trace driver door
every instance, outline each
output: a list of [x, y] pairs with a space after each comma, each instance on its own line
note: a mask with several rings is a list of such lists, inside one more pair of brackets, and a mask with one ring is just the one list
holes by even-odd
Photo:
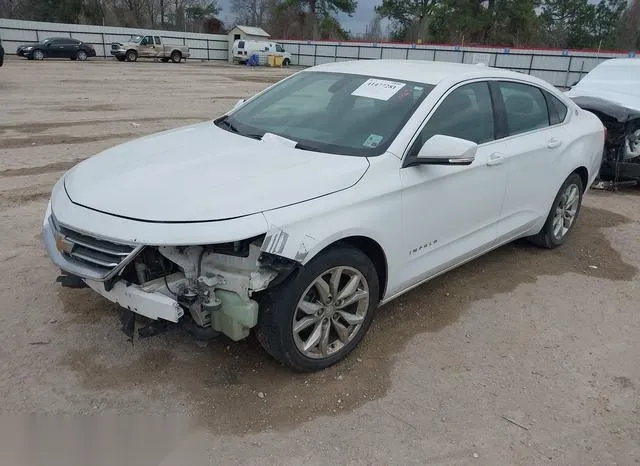
[[154, 42], [152, 36], [145, 36], [142, 40], [139, 47], [138, 56], [141, 57], [151, 58], [156, 56], [156, 52]]
[[[459, 86], [448, 93], [424, 125], [406, 155], [400, 175], [403, 191], [403, 239], [406, 258], [402, 288], [409, 287], [476, 255], [493, 245], [497, 237], [497, 225], [499, 220], [507, 182], [506, 166], [502, 164], [504, 145], [499, 138], [488, 82], [480, 81]], [[468, 166], [438, 165], [420, 165], [406, 166], [408, 161], [415, 157], [424, 143], [435, 133], [473, 141], [479, 144], [475, 160]]]

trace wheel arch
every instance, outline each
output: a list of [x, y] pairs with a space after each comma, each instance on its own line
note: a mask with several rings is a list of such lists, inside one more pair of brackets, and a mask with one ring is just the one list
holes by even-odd
[[267, 234], [262, 246], [262, 251], [268, 253], [290, 259], [303, 266], [326, 251], [334, 247], [346, 245], [357, 249], [366, 255], [372, 262], [378, 275], [381, 301], [385, 295], [388, 281], [388, 262], [387, 255], [381, 243], [365, 232], [355, 230], [344, 231], [339, 235], [327, 237], [319, 241], [308, 235], [296, 235], [293, 231], [273, 230]]
[[583, 189], [587, 190], [587, 186], [589, 181], [589, 174], [588, 169], [584, 166], [580, 166], [574, 170], [571, 174], [575, 173], [579, 175], [581, 179], [583, 185]]
[[366, 236], [358, 236], [350, 236], [336, 241], [327, 246], [317, 254], [319, 254], [328, 249], [340, 245], [347, 245], [359, 250], [367, 256], [372, 262], [376, 270], [378, 276], [379, 284], [380, 301], [382, 301], [385, 295], [387, 283], [388, 267], [386, 254], [380, 244], [374, 240]]

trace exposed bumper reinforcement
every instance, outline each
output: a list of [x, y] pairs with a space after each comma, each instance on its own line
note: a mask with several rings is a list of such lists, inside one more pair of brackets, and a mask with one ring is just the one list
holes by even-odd
[[110, 291], [106, 291], [103, 283], [89, 280], [84, 280], [89, 287], [104, 297], [113, 302], [118, 304], [124, 308], [143, 316], [155, 320], [161, 319], [176, 323], [183, 316], [184, 312], [182, 308], [175, 300], [160, 293], [149, 293], [142, 290], [135, 285], [126, 285], [123, 281], [119, 281], [114, 284]]

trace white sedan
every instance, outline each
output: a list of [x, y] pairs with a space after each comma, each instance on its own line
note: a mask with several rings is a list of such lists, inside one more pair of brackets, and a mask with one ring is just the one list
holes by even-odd
[[146, 317], [145, 335], [152, 333], [159, 322], [182, 324], [201, 340], [222, 333], [235, 341], [247, 337], [252, 329], [267, 352], [294, 370], [319, 370], [345, 358], [364, 337], [378, 307], [430, 279], [517, 238], [526, 237], [549, 249], [562, 245], [576, 221], [584, 191], [593, 183], [602, 159], [604, 132], [601, 122], [544, 81], [526, 75], [479, 66], [446, 63], [378, 60], [326, 64], [301, 71], [270, 87], [215, 120], [144, 137], [104, 151], [75, 166], [56, 183], [43, 224], [46, 249], [53, 262], [64, 272], [59, 281], [71, 286], [86, 285], [123, 308], [124, 330], [133, 335], [136, 314]]

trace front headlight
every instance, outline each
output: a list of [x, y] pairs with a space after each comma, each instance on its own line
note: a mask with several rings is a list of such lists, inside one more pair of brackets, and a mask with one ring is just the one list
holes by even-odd
[[31, 46], [29, 46], [24, 49], [25, 51], [29, 51], [33, 49], [33, 47]]

